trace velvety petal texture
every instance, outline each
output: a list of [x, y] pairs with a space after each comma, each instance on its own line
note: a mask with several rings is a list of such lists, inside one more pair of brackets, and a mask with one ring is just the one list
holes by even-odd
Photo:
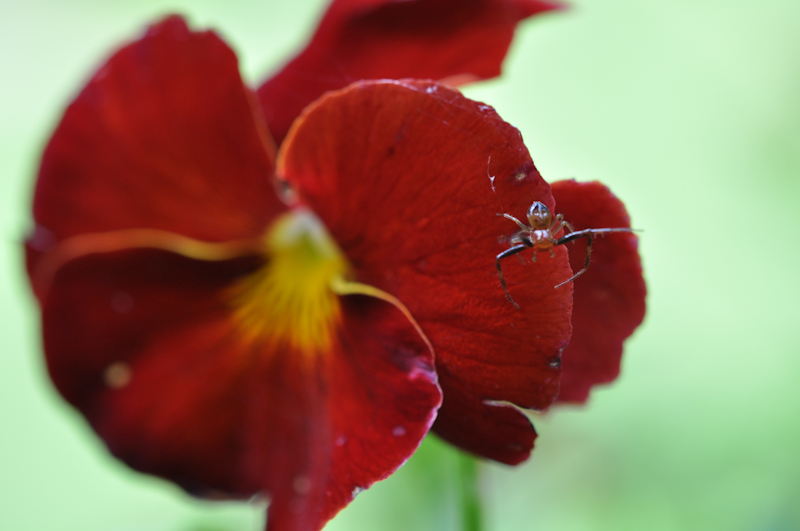
[[[242, 83], [235, 54], [213, 31], [190, 32], [182, 18], [170, 16], [112, 55], [68, 107], [44, 152], [34, 196], [34, 230], [26, 242], [28, 272], [42, 311], [44, 347], [50, 376], [61, 394], [85, 416], [113, 454], [136, 469], [172, 480], [197, 496], [246, 498], [261, 494], [269, 500], [267, 531], [317, 531], [362, 490], [391, 474], [409, 458], [430, 430], [464, 450], [512, 465], [528, 458], [537, 433], [521, 409], [545, 410], [555, 402], [583, 402], [592, 386], [617, 376], [622, 343], [643, 319], [645, 291], [634, 234], [615, 234], [597, 239], [588, 273], [557, 288], [582, 266], [585, 246], [580, 242], [497, 260], [511, 246], [534, 200], [561, 214], [578, 229], [629, 226], [624, 206], [602, 184], [562, 182], [551, 188], [537, 171], [519, 133], [488, 106], [468, 99], [445, 84], [496, 76], [518, 21], [556, 6], [537, 0], [334, 0], [308, 47], [255, 94]], [[499, 266], [503, 272], [511, 302], [500, 283]]]
[[[331, 322], [333, 340], [315, 349], [300, 348], [306, 338], [291, 327], [276, 335], [275, 310], [255, 322], [241, 318], [241, 286], [255, 284], [276, 260], [264, 239], [286, 208], [277, 198], [272, 183], [272, 148], [259, 122], [257, 104], [239, 78], [234, 55], [212, 32], [190, 32], [182, 20], [173, 16], [149, 29], [143, 37], [114, 54], [69, 108], [45, 152], [34, 199], [37, 229], [27, 243], [32, 282], [42, 308], [44, 346], [50, 375], [63, 396], [83, 413], [114, 454], [136, 469], [164, 477], [199, 495], [247, 497], [260, 493], [269, 498], [269, 531], [317, 531], [362, 489], [394, 472], [414, 451], [431, 427], [441, 400], [430, 346], [403, 310], [376, 297], [327, 295], [341, 305]], [[264, 248], [224, 260], [226, 244], [249, 239], [263, 242]]]
[[263, 492], [269, 497], [268, 530], [317, 530], [368, 485], [389, 475], [409, 457], [430, 428], [441, 398], [434, 371], [432, 353], [404, 315], [391, 305], [377, 299], [359, 296], [346, 297], [336, 347], [317, 356], [248, 336], [231, 317], [231, 283], [261, 265], [256, 258], [215, 263], [191, 260], [165, 251], [133, 250], [89, 256], [72, 261], [59, 270], [43, 306], [44, 343], [51, 375], [62, 394], [83, 413], [114, 454], [138, 470], [162, 476], [199, 495], [246, 497]]
[[522, 218], [534, 199], [553, 205], [550, 189], [536, 170], [517, 130], [503, 121], [490, 106], [466, 99], [459, 92], [433, 82], [386, 81], [357, 83], [339, 92], [329, 94], [305, 111], [281, 148], [277, 172], [295, 187], [301, 200], [319, 215], [353, 265], [358, 280], [391, 293], [405, 303], [432, 342], [444, 401], [434, 430], [445, 439], [467, 450], [506, 463], [516, 463], [528, 457], [535, 434], [529, 420], [507, 403], [527, 408], [546, 409], [558, 394], [561, 352], [569, 342], [572, 287], [552, 288], [571, 276], [565, 247], [556, 248], [552, 257], [544, 252], [535, 263], [507, 260], [504, 265], [509, 288], [522, 310], [517, 309], [506, 299], [497, 275], [495, 256], [509, 246], [506, 239], [518, 229], [514, 223], [497, 215], [504, 212]]
[[160, 229], [207, 241], [219, 241], [260, 236], [271, 219], [285, 209], [272, 190], [273, 144], [261, 119], [256, 98], [242, 82], [234, 53], [213, 31], [191, 32], [180, 17], [171, 17], [149, 28], [143, 37], [115, 52], [90, 80], [67, 109], [44, 152], [36, 186], [33, 209], [36, 227], [28, 242], [32, 260], [59, 241], [78, 234], [126, 229]]
[[302, 109], [327, 91], [341, 88], [357, 80], [414, 78], [449, 79], [450, 84], [494, 77], [500, 74], [500, 67], [510, 44], [517, 24], [527, 17], [557, 8], [558, 4], [536, 0], [333, 0], [311, 41], [301, 53], [260, 87], [258, 93], [273, 135], [280, 142]]
[[[582, 403], [587, 400], [590, 390], [594, 385], [611, 382], [618, 376], [624, 340], [632, 334], [644, 318], [646, 290], [638, 248], [638, 237], [631, 233], [617, 233], [597, 237], [592, 247], [591, 265], [586, 273], [574, 281], [573, 334], [562, 360], [561, 388], [558, 403]], [[556, 201], [557, 211], [578, 230], [593, 228], [630, 227], [630, 220], [623, 204], [607, 187], [597, 182], [582, 183], [570, 180], [551, 183]], [[577, 272], [584, 266], [586, 247], [585, 240], [578, 240], [568, 244], [571, 267]]]

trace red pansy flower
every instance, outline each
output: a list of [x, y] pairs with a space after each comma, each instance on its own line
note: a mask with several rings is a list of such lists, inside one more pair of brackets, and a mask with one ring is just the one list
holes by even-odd
[[[42, 310], [44, 346], [51, 378], [64, 397], [84, 414], [114, 455], [139, 470], [171, 479], [192, 493], [246, 498], [261, 492], [269, 497], [269, 530], [318, 530], [362, 489], [397, 470], [431, 429], [450, 442], [484, 457], [515, 464], [528, 457], [536, 434], [529, 420], [513, 406], [542, 410], [559, 400], [584, 401], [591, 385], [615, 378], [622, 342], [643, 318], [644, 287], [633, 234], [614, 234], [596, 246], [592, 268], [575, 282], [554, 290], [581, 263], [583, 250], [557, 246], [553, 255], [525, 265], [509, 260], [505, 269], [508, 286], [521, 310], [508, 303], [498, 282], [493, 260], [515, 227], [496, 213], [522, 214], [534, 199], [560, 211], [579, 228], [628, 225], [623, 205], [599, 184], [557, 183], [552, 190], [536, 171], [518, 132], [491, 109], [431, 80], [361, 81], [342, 88], [354, 75], [365, 78], [422, 74], [436, 78], [495, 75], [515, 23], [545, 4], [511, 0], [389, 2], [335, 1], [308, 49], [254, 95], [241, 81], [234, 53], [212, 32], [191, 32], [179, 17], [170, 17], [112, 56], [70, 105], [44, 153], [34, 198], [35, 230], [27, 242], [28, 270]], [[472, 32], [493, 37], [484, 42], [488, 56], [472, 56]], [[312, 74], [338, 63], [340, 77]], [[368, 42], [392, 52], [381, 63]], [[416, 70], [415, 53], [437, 58]], [[430, 22], [411, 23], [421, 12], [438, 16]], [[271, 130], [282, 140], [277, 151]], [[435, 25], [448, 30], [440, 40]], [[305, 87], [303, 75], [318, 81]]]

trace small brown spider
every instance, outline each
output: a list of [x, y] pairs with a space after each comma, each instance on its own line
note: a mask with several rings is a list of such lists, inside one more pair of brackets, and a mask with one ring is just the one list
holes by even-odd
[[[581, 238], [587, 238], [586, 256], [584, 266], [581, 270], [568, 279], [553, 288], [557, 288], [572, 281], [586, 272], [590, 264], [591, 250], [594, 236], [615, 232], [634, 232], [629, 228], [611, 228], [589, 229], [574, 231], [573, 226], [563, 219], [563, 215], [557, 214], [554, 219], [546, 205], [539, 201], [534, 201], [527, 211], [528, 226], [515, 217], [505, 213], [497, 215], [513, 221], [519, 226], [520, 230], [506, 240], [513, 246], [496, 256], [496, 264], [501, 285], [508, 300], [519, 310], [520, 307], [509, 294], [499, 260], [519, 253], [529, 248], [533, 249], [533, 259], [535, 263], [538, 250], [550, 250], [550, 257], [554, 256], [553, 247]], [[563, 228], [570, 232], [559, 238], [555, 237]]]

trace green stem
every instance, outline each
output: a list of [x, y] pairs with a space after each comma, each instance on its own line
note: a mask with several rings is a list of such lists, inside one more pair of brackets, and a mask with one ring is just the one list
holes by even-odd
[[476, 459], [469, 455], [465, 454], [459, 454], [457, 466], [459, 495], [461, 508], [461, 515], [463, 531], [481, 531], [483, 527], [482, 508], [480, 495], [478, 485], [479, 473], [478, 469], [479, 465]]

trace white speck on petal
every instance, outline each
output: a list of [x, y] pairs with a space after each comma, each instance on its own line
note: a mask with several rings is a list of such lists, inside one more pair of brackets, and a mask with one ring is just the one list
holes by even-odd
[[352, 491], [352, 499], [355, 499], [356, 496], [365, 490], [364, 488], [360, 487], [355, 487]]
[[40, 226], [36, 226], [32, 235], [29, 237], [27, 242], [30, 247], [38, 251], [43, 252], [50, 250], [55, 245], [57, 240], [55, 235], [52, 231]]

